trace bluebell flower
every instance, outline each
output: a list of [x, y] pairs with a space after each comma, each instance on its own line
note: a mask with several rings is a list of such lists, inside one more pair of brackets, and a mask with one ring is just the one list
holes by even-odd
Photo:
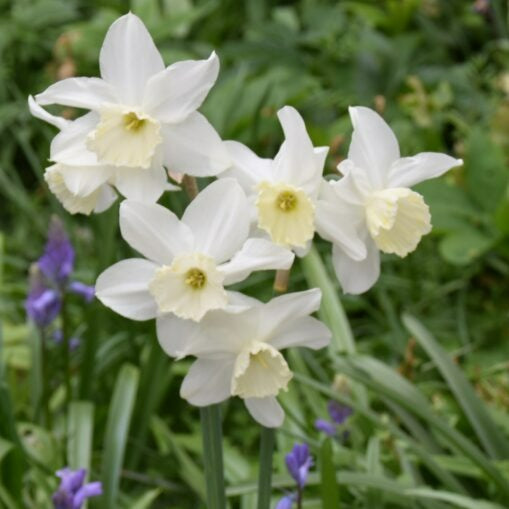
[[285, 458], [287, 468], [290, 474], [296, 482], [299, 489], [302, 489], [305, 485], [307, 481], [309, 470], [313, 464], [313, 460], [309, 452], [309, 445], [305, 444], [295, 444], [292, 450]]
[[349, 407], [345, 405], [340, 404], [335, 401], [329, 401], [327, 406], [329, 414], [333, 422], [338, 425], [342, 425], [351, 414], [352, 414], [353, 410]]
[[292, 509], [295, 498], [294, 495], [287, 495], [283, 497], [282, 497], [279, 501], [275, 507], [275, 509]]
[[56, 474], [61, 480], [58, 490], [53, 495], [52, 499], [55, 509], [80, 509], [87, 498], [98, 496], [102, 494], [102, 485], [100, 482], [84, 483], [86, 475], [86, 469], [71, 470], [67, 467], [56, 472]]
[[78, 281], [74, 281], [69, 284], [69, 291], [80, 296], [88, 303], [89, 303], [94, 299], [95, 295], [95, 287], [88, 285]]
[[25, 307], [28, 317], [39, 327], [45, 327], [53, 321], [59, 313], [61, 308], [61, 299], [59, 293], [54, 289], [46, 287], [38, 268], [35, 264], [31, 269], [30, 274], [30, 288], [28, 296], [25, 302]]
[[327, 420], [323, 419], [317, 419], [314, 424], [316, 429], [317, 430], [323, 432], [329, 436], [332, 437], [336, 435], [337, 430], [335, 425]]

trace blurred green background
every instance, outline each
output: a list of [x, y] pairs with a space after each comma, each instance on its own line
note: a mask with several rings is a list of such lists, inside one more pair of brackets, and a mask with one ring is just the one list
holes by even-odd
[[[52, 472], [62, 466], [67, 443], [58, 359], [55, 346], [52, 408], [57, 416], [51, 430], [33, 418], [33, 390], [37, 385], [34, 346], [37, 340], [24, 314], [28, 267], [41, 253], [51, 213], [62, 217], [77, 249], [78, 275], [91, 284], [107, 265], [130, 254], [116, 230], [116, 207], [99, 217], [69, 217], [49, 192], [42, 177], [55, 129], [30, 116], [26, 99], [60, 78], [98, 75], [98, 55], [107, 27], [128, 9], [141, 16], [168, 64], [182, 59], [207, 57], [214, 48], [222, 61], [219, 79], [202, 109], [224, 139], [237, 139], [264, 156], [272, 157], [283, 139], [275, 112], [287, 103], [301, 111], [314, 144], [331, 146], [326, 168], [331, 173], [347, 152], [351, 130], [347, 106], [368, 105], [382, 114], [397, 134], [403, 156], [422, 151], [442, 151], [464, 159], [465, 165], [440, 179], [417, 186], [432, 210], [433, 233], [423, 240], [418, 250], [403, 260], [387, 255], [378, 285], [362, 297], [340, 297], [357, 342], [358, 358], [334, 359], [326, 353], [289, 355], [293, 369], [321, 384], [322, 390], [297, 379], [284, 400], [289, 416], [279, 436], [275, 470], [286, 485], [283, 457], [295, 440], [308, 440], [320, 456], [320, 437], [313, 427], [314, 418], [324, 416], [328, 387], [373, 414], [371, 418], [359, 410], [351, 418], [349, 443], [333, 445], [334, 468], [350, 471], [339, 486], [343, 507], [451, 507], [426, 496], [396, 497], [401, 486], [453, 491], [469, 499], [500, 500], [500, 507], [509, 507], [502, 485], [509, 469], [505, 461], [494, 466], [503, 478], [498, 483], [441, 429], [439, 423], [469, 440], [492, 460], [509, 460], [501, 448], [499, 456], [487, 446], [449, 378], [450, 366], [441, 369], [438, 358], [454, 359], [473, 405], [503, 430], [504, 444], [509, 430], [509, 168], [509, 6], [505, 1], [433, 0], [272, 1], [208, 0], [0, 0], [0, 246], [0, 309], [3, 333], [0, 403], [0, 507], [49, 507], [48, 497], [56, 483]], [[85, 309], [78, 300], [70, 305], [74, 330], [83, 340], [73, 360], [79, 397], [93, 402], [95, 413], [91, 459], [93, 478], [104, 478], [107, 419], [114, 387], [123, 364], [130, 362], [140, 373], [120, 481], [119, 507], [200, 507], [203, 491], [197, 411], [180, 400], [177, 390], [188, 363], [171, 364], [156, 345], [153, 323], [132, 323], [95, 304]], [[227, 483], [238, 487], [231, 507], [253, 508], [252, 482], [256, 475], [258, 430], [237, 400], [225, 409]], [[433, 356], [413, 329], [400, 321], [402, 311], [416, 316], [451, 355]], [[238, 288], [262, 299], [270, 298], [272, 273], [254, 276]], [[291, 289], [304, 289], [311, 276], [298, 265], [292, 273]], [[316, 477], [304, 507], [324, 507]], [[161, 201], [179, 213], [185, 205], [185, 197], [171, 193]], [[328, 245], [318, 243], [336, 295], [341, 293], [330, 268]], [[440, 466], [436, 471], [413, 448], [418, 443]], [[380, 484], [368, 485], [348, 475], [371, 475]], [[418, 412], [420, 398], [424, 398], [433, 423]], [[389, 387], [401, 383], [401, 394], [393, 395]], [[79, 113], [68, 108], [63, 113], [71, 118]], [[484, 507], [477, 502], [453, 507]], [[377, 381], [374, 386], [366, 381], [369, 373]], [[30, 448], [30, 455], [17, 442]]]

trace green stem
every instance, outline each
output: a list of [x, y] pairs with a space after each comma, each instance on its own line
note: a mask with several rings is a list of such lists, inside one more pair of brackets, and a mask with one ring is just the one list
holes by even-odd
[[52, 423], [51, 414], [49, 406], [50, 396], [50, 382], [48, 366], [48, 354], [46, 333], [44, 327], [39, 328], [40, 348], [40, 372], [42, 383], [42, 387], [41, 402], [44, 425], [51, 429]]
[[340, 353], [355, 353], [355, 344], [352, 332], [345, 312], [340, 300], [335, 286], [332, 282], [332, 278], [327, 272], [326, 268], [315, 246], [312, 246], [307, 256], [301, 259], [301, 265], [306, 279], [311, 287], [319, 287], [322, 291], [322, 299], [320, 311], [320, 316], [332, 331], [333, 339], [330, 346], [332, 355], [336, 355]]
[[64, 366], [65, 385], [66, 393], [66, 400], [68, 406], [72, 398], [71, 377], [70, 348], [70, 339], [67, 306], [67, 300], [64, 292], [62, 292], [62, 306], [61, 310], [62, 324], [62, 342]]
[[258, 486], [258, 509], [269, 509], [272, 490], [272, 462], [275, 437], [275, 430], [272, 428], [261, 427], [260, 446], [260, 460]]
[[211, 405], [200, 409], [201, 425], [202, 429], [203, 449], [205, 474], [207, 495], [207, 509], [226, 509], [225, 490], [223, 472], [222, 439], [222, 430], [221, 409], [219, 405]]

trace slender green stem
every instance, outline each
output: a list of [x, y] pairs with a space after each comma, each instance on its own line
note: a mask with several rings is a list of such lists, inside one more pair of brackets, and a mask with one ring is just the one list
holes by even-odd
[[226, 505], [223, 466], [222, 443], [222, 430], [221, 409], [219, 405], [211, 405], [200, 409], [203, 445], [203, 449], [205, 473], [207, 496], [207, 509], [225, 509]]
[[269, 509], [272, 490], [272, 462], [275, 437], [275, 430], [272, 428], [261, 427], [260, 446], [260, 460], [258, 486], [258, 509]]
[[61, 309], [62, 327], [62, 342], [64, 366], [64, 371], [66, 395], [66, 399], [68, 406], [72, 398], [71, 375], [70, 350], [70, 338], [67, 307], [67, 300], [64, 292], [62, 292], [62, 305]]
[[321, 318], [331, 329], [333, 336], [333, 340], [331, 343], [331, 352], [335, 355], [339, 353], [355, 353], [355, 344], [353, 336], [346, 314], [339, 298], [338, 293], [315, 246], [312, 246], [307, 256], [301, 259], [301, 265], [306, 279], [311, 286], [318, 286], [322, 291], [322, 301], [320, 311]]
[[45, 426], [51, 428], [52, 423], [51, 414], [49, 406], [50, 396], [50, 380], [48, 366], [48, 349], [46, 333], [44, 327], [39, 327], [40, 351], [40, 374], [42, 382], [42, 388], [41, 401], [43, 420]]

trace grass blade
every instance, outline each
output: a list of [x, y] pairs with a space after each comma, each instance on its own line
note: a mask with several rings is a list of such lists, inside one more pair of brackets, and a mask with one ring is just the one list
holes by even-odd
[[92, 447], [94, 407], [91, 402], [81, 401], [71, 402], [69, 409], [68, 434], [67, 450], [68, 464], [72, 469], [84, 468], [90, 471], [90, 464]]
[[336, 474], [332, 456], [332, 447], [330, 439], [327, 439], [321, 444], [319, 458], [319, 464], [321, 484], [321, 497], [323, 509], [338, 509], [341, 507], [340, 502], [338, 484], [336, 480]]

